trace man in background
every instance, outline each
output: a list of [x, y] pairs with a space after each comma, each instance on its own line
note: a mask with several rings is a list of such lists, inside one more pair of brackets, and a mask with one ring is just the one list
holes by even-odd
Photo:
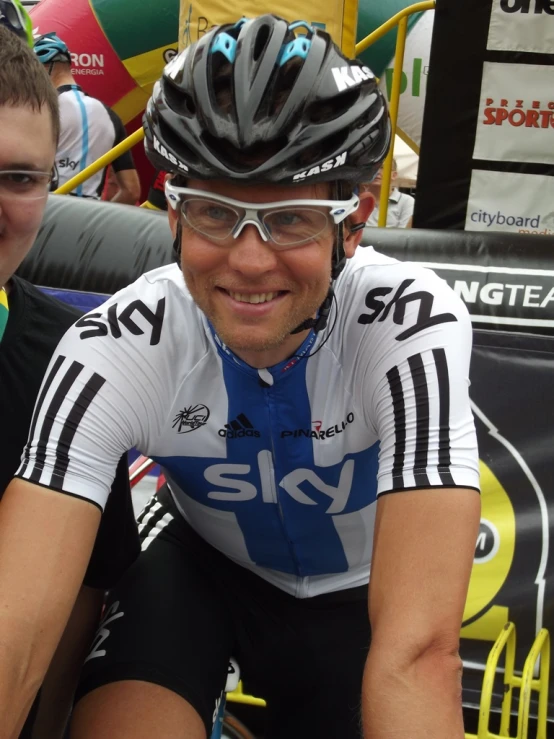
[[[395, 184], [398, 177], [397, 164], [396, 159], [392, 159], [392, 169], [387, 211], [386, 227], [405, 228], [411, 228], [415, 201], [413, 197], [405, 193], [402, 193]], [[373, 181], [362, 186], [361, 189], [370, 192], [376, 200], [376, 204], [366, 224], [369, 227], [377, 227], [379, 219], [379, 210], [382, 180], [382, 166], [377, 175]]]
[[[76, 310], [50, 297], [14, 274], [35, 241], [46, 204], [59, 132], [58, 97], [45, 72], [30, 49], [13, 33], [0, 24], [0, 496], [20, 464], [22, 450], [29, 434], [32, 412], [54, 349], [65, 332], [80, 315]], [[38, 683], [34, 685], [18, 725], [21, 739], [61, 739], [69, 712], [76, 679], [98, 621], [106, 589], [114, 585], [139, 553], [138, 536], [131, 504], [126, 460], [122, 457], [112, 489], [110, 512], [106, 509], [86, 575], [58, 649], [37, 698]], [[0, 539], [0, 560], [11, 560], [15, 556], [8, 536]], [[51, 540], [51, 551], [63, 548], [64, 542]], [[42, 518], [40, 525], [47, 531], [51, 522]], [[68, 561], [75, 555], [71, 550], [63, 554]], [[31, 540], [25, 540], [30, 553], [35, 543]], [[54, 593], [53, 597], [64, 599], [64, 593]], [[57, 368], [55, 364], [49, 374], [51, 379]]]
[[[71, 71], [71, 57], [67, 45], [53, 32], [36, 38], [34, 50], [40, 62], [44, 65], [59, 96], [60, 117], [61, 125], [60, 138], [56, 155], [57, 187], [61, 186], [126, 138], [127, 135], [120, 117], [99, 100], [86, 94], [79, 85], [75, 84]], [[135, 205], [140, 196], [140, 183], [131, 152], [127, 151], [115, 160], [112, 165], [118, 187], [111, 201]], [[103, 191], [106, 172], [104, 168], [77, 187], [71, 194], [83, 197], [100, 198]]]

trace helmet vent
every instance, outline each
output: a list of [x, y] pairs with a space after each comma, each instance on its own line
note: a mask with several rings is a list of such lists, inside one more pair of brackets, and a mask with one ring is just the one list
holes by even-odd
[[346, 143], [348, 135], [348, 131], [340, 131], [331, 135], [314, 145], [304, 150], [298, 158], [298, 168], [308, 167], [313, 164], [326, 160], [336, 155], [343, 147]]
[[202, 135], [202, 141], [216, 158], [226, 167], [236, 172], [245, 173], [252, 171], [264, 164], [275, 154], [285, 148], [289, 142], [284, 136], [269, 142], [260, 142], [249, 147], [237, 147], [229, 141], [215, 137], [210, 132], [204, 131]]
[[191, 95], [175, 87], [170, 82], [169, 84], [166, 78], [164, 86], [164, 94], [166, 102], [169, 108], [178, 115], [188, 117], [193, 117], [196, 113], [196, 106]]
[[291, 59], [284, 64], [279, 71], [275, 84], [272, 96], [271, 105], [269, 111], [269, 116], [273, 117], [278, 115], [285, 105], [287, 100], [292, 92], [303, 65], [303, 60], [297, 57]]
[[334, 96], [332, 100], [323, 100], [315, 102], [310, 106], [307, 112], [308, 120], [312, 123], [324, 123], [339, 118], [347, 112], [357, 101], [360, 95], [360, 88], [349, 90], [340, 95]]
[[256, 63], [259, 60], [267, 45], [270, 35], [270, 30], [267, 25], [263, 25], [259, 30], [257, 34], [254, 46], [253, 53], [253, 59]]
[[161, 115], [157, 121], [159, 133], [158, 137], [169, 151], [174, 153], [177, 159], [187, 164], [198, 164], [199, 160], [198, 156], [168, 124], [164, 120]]

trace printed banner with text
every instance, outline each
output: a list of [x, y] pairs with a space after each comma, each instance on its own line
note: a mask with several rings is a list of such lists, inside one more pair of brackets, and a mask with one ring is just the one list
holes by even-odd
[[548, 203], [554, 190], [554, 0], [441, 0], [437, 0], [425, 105], [414, 219], [414, 227], [515, 231], [544, 235], [553, 233], [549, 219], [554, 209]]

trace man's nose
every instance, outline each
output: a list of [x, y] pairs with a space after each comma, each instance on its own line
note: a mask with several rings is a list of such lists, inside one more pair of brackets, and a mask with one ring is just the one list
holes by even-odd
[[270, 271], [276, 268], [278, 261], [277, 254], [270, 244], [270, 242], [264, 241], [258, 228], [252, 224], [246, 224], [230, 249], [229, 256], [229, 264], [232, 268], [245, 274], [254, 275]]

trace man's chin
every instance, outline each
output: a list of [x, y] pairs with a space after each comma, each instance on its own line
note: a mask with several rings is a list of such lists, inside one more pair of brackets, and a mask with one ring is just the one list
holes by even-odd
[[290, 332], [285, 330], [268, 332], [264, 332], [253, 330], [237, 330], [221, 328], [214, 324], [216, 332], [225, 345], [235, 353], [246, 352], [265, 352], [271, 350], [277, 349], [282, 346]]

